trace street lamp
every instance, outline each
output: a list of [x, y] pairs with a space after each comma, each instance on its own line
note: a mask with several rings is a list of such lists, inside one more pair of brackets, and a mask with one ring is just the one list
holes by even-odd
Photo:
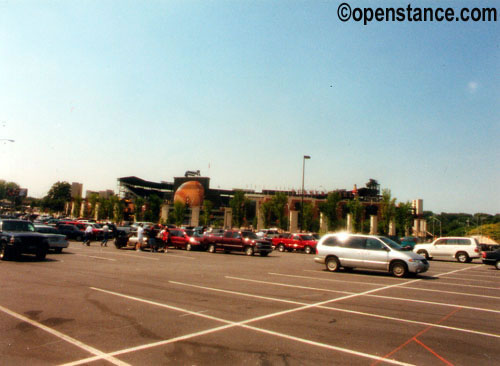
[[[438, 221], [440, 225], [440, 237], [442, 237], [442, 225], [441, 220], [440, 220], [434, 216], [431, 216], [431, 219]], [[433, 227], [433, 236], [434, 234], [434, 225]]]
[[305, 160], [307, 159], [311, 159], [311, 157], [307, 155], [304, 155], [303, 158], [303, 166], [302, 183], [302, 187], [301, 206], [301, 215], [300, 230], [303, 231], [304, 217], [304, 208], [303, 210], [304, 204], [304, 185], [305, 165]]

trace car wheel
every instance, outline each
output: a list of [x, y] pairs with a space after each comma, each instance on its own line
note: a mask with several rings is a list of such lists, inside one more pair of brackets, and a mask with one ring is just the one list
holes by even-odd
[[328, 257], [326, 261], [326, 269], [331, 272], [335, 272], [339, 270], [340, 266], [340, 265], [339, 261], [337, 257]]
[[192, 247], [190, 243], [186, 244], [186, 249], [187, 251], [191, 251], [192, 249]]
[[64, 248], [56, 248], [54, 249], [55, 253], [59, 254], [62, 253], [63, 249]]
[[248, 246], [247, 248], [246, 246], [245, 253], [248, 256], [253, 256], [254, 252], [254, 249], [252, 247]]
[[40, 261], [44, 260], [46, 257], [47, 251], [47, 247], [43, 246], [41, 246], [37, 248], [36, 255], [36, 259]]
[[216, 248], [214, 244], [210, 244], [208, 248], [208, 252], [213, 253], [217, 252], [216, 251]]
[[406, 266], [405, 263], [401, 262], [397, 261], [399, 262], [394, 262], [391, 266], [391, 272], [394, 276], [399, 278], [404, 277], [406, 276], [408, 271]]
[[285, 251], [285, 247], [284, 244], [279, 244], [278, 247], [279, 252], [283, 252]]
[[417, 254], [421, 255], [422, 256], [427, 260], [429, 259], [429, 255], [428, 255], [427, 251], [423, 250], [419, 250], [418, 252], [417, 250]]
[[466, 263], [469, 259], [469, 257], [467, 253], [463, 252], [459, 252], [456, 254], [456, 258], [458, 262], [462, 263]]
[[500, 270], [500, 260], [497, 260], [495, 264], [496, 269], [499, 270]]
[[305, 253], [307, 254], [311, 254], [312, 252], [312, 248], [310, 246], [306, 246], [304, 249]]
[[1, 243], [0, 244], [0, 260], [9, 260], [10, 258], [9, 248], [7, 247], [7, 243], [3, 242]]
[[82, 236], [78, 236], [74, 239], [76, 239], [76, 241], [82, 241], [83, 239], [83, 237]]

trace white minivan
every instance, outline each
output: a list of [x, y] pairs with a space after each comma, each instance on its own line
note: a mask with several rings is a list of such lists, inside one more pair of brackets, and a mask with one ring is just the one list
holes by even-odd
[[475, 258], [480, 258], [481, 252], [479, 243], [475, 238], [461, 237], [443, 237], [436, 239], [433, 243], [416, 244], [413, 250], [414, 252], [423, 256], [427, 259], [439, 258], [446, 259], [455, 259], [462, 263], [466, 263], [470, 262]]

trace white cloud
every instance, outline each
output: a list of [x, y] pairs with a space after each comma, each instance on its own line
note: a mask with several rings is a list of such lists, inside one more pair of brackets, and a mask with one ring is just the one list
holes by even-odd
[[474, 93], [475, 93], [478, 87], [478, 83], [474, 81], [470, 81], [468, 84], [468, 86], [469, 92]]

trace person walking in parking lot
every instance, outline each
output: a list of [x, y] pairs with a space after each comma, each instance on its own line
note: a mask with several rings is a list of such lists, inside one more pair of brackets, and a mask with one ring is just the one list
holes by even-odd
[[101, 243], [101, 246], [106, 246], [107, 248], [107, 244], [109, 232], [109, 226], [106, 224], [105, 224], [102, 229], [103, 233], [103, 239]]
[[143, 223], [139, 224], [137, 231], [137, 236], [136, 251], [139, 251], [143, 242], [144, 238], [144, 234]]
[[93, 230], [91, 225], [87, 225], [87, 226], [84, 233], [84, 240], [82, 244], [85, 245], [90, 246], [91, 238], [92, 238]]
[[164, 253], [167, 253], [168, 251], [167, 249], [168, 245], [169, 233], [167, 225], [166, 227], [165, 225], [158, 235], [159, 239], [161, 240], [164, 251]]

